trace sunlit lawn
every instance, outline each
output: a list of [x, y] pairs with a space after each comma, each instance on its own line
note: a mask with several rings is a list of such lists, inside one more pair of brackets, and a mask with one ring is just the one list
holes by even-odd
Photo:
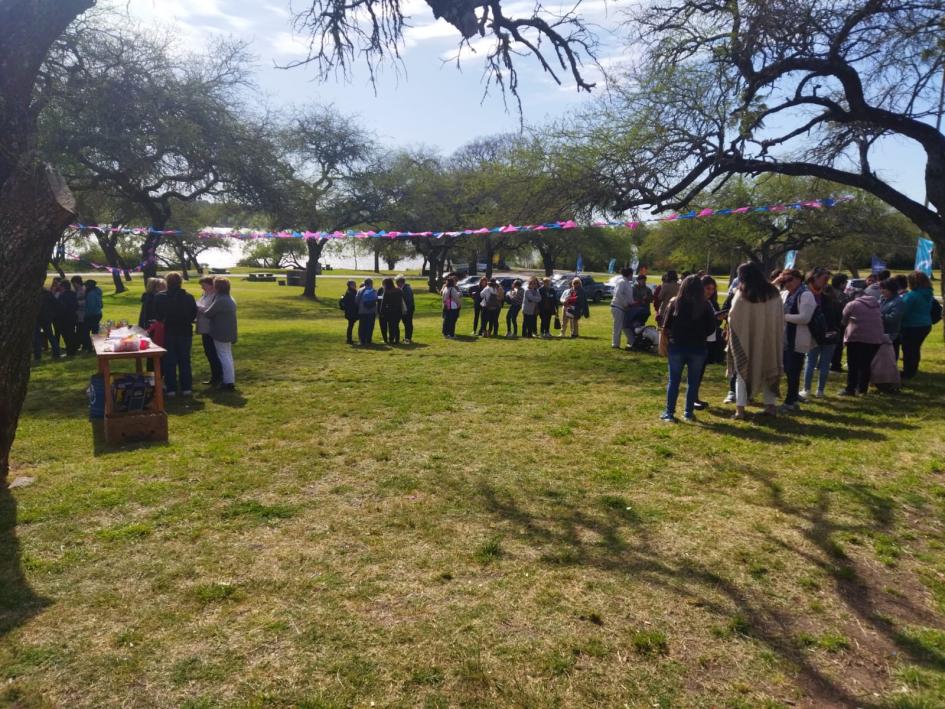
[[[21, 706], [739, 706], [942, 706], [945, 701], [945, 448], [942, 433], [945, 380], [940, 331], [929, 337], [922, 374], [903, 395], [816, 402], [792, 419], [731, 422], [721, 367], [707, 374], [706, 395], [714, 406], [694, 425], [660, 425], [666, 364], [655, 356], [611, 351], [609, 308], [597, 305], [577, 341], [442, 340], [437, 299], [421, 295], [414, 346], [362, 350], [346, 347], [338, 303], [343, 279], [321, 279], [319, 304], [275, 284], [236, 283], [241, 334], [236, 353], [238, 394], [200, 391], [194, 399], [170, 402], [170, 444], [111, 450], [93, 439], [84, 393], [94, 359], [42, 363], [35, 371], [14, 451], [14, 477], [36, 477], [36, 483], [0, 495], [0, 699]], [[123, 297], [106, 297], [106, 317], [136, 317], [140, 285]], [[196, 379], [207, 373], [195, 343]], [[458, 331], [472, 329], [467, 311]]]

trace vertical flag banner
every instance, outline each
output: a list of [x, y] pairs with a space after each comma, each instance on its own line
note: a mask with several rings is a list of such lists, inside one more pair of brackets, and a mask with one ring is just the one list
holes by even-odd
[[795, 268], [796, 260], [798, 251], [793, 250], [786, 252], [785, 258], [784, 269], [791, 269]]
[[920, 237], [917, 242], [917, 247], [915, 263], [915, 271], [921, 271], [931, 278], [932, 274], [932, 261], [934, 242], [930, 240]]
[[637, 245], [633, 244], [631, 247], [631, 260], [630, 267], [635, 273], [639, 266], [638, 249]]
[[612, 258], [609, 262], [608, 267], [608, 273], [612, 274], [615, 273], [616, 266], [617, 260], [616, 258]]
[[886, 269], [888, 265], [881, 258], [874, 254], [871, 261], [871, 273], [876, 274]]
[[581, 273], [583, 270], [583, 258], [581, 254], [579, 254], [577, 258], [576, 269], [576, 273]]

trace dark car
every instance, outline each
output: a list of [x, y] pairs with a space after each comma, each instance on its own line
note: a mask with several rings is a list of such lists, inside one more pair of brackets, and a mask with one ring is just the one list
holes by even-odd
[[555, 277], [552, 284], [559, 299], [563, 292], [569, 288], [572, 281], [575, 277], [580, 278], [587, 300], [597, 303], [601, 302], [604, 298], [612, 296], [613, 292], [613, 287], [607, 284], [596, 281], [592, 276], [586, 275], [564, 274]]

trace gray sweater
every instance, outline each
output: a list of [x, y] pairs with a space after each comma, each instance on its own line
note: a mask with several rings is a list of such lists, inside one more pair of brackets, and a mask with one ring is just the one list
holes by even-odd
[[212, 302], [203, 314], [210, 322], [210, 334], [213, 340], [226, 343], [235, 343], [237, 339], [237, 319], [236, 315], [237, 307], [235, 302], [229, 295], [217, 294]]

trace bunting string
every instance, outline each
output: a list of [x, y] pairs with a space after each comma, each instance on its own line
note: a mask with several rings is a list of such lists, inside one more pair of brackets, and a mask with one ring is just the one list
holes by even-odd
[[[228, 238], [242, 240], [273, 239], [293, 239], [312, 240], [385, 238], [395, 240], [403, 240], [417, 238], [453, 238], [465, 236], [485, 236], [499, 234], [551, 232], [591, 227], [637, 229], [647, 223], [666, 222], [758, 213], [783, 213], [791, 210], [822, 209], [853, 200], [854, 196], [844, 196], [764, 205], [722, 209], [704, 209], [639, 220], [599, 220], [583, 225], [571, 220], [535, 224], [498, 226], [486, 228], [445, 231], [352, 230], [340, 231], [283, 230], [267, 231], [242, 228], [238, 229], [210, 228], [196, 232], [197, 238]], [[76, 224], [69, 228], [86, 233], [124, 233], [144, 235], [182, 235], [182, 230], [156, 230], [151, 227], [116, 227]]]

